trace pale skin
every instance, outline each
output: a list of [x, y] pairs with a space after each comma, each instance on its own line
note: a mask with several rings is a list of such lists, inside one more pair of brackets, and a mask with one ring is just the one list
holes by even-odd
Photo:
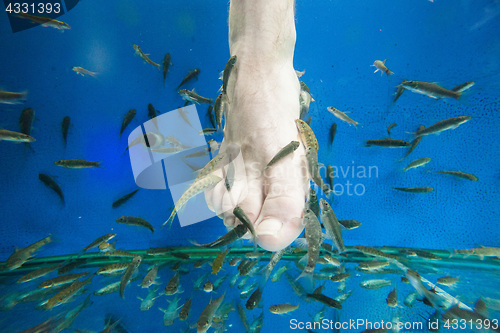
[[230, 194], [222, 182], [213, 189], [206, 192], [207, 205], [224, 219], [224, 224], [229, 227], [235, 225], [235, 218], [232, 213], [235, 203], [241, 207], [254, 225], [257, 236], [257, 244], [266, 250], [275, 251], [282, 249], [291, 244], [303, 231], [302, 217], [309, 186], [304, 146], [301, 144], [295, 152], [264, 172], [264, 168], [277, 152], [292, 141], [298, 141], [298, 132], [294, 121], [299, 118], [300, 109], [299, 102], [300, 85], [293, 67], [293, 58], [296, 36], [293, 0], [232, 0], [230, 4], [229, 21], [229, 43], [231, 55], [237, 55], [237, 61], [229, 79], [227, 93], [229, 108], [227, 115], [221, 152], [225, 151], [230, 143], [240, 145], [245, 167], [245, 173], [237, 175]]

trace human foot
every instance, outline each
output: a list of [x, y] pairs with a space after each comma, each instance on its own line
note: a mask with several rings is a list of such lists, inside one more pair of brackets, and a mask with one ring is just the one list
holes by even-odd
[[294, 121], [299, 117], [300, 108], [299, 103], [300, 86], [293, 67], [293, 56], [295, 41], [294, 9], [292, 0], [233, 0], [230, 7], [229, 24], [229, 39], [231, 55], [237, 55], [237, 61], [229, 79], [227, 93], [227, 108], [223, 142], [219, 154], [233, 152], [236, 146], [240, 147], [245, 170], [237, 169], [234, 183], [229, 193], [223, 181], [206, 193], [207, 202], [210, 208], [223, 218], [225, 226], [231, 226], [237, 223], [232, 212], [236, 205], [241, 207], [255, 227], [258, 245], [269, 251], [276, 251], [284, 248], [293, 242], [301, 233], [303, 229], [301, 222], [309, 181], [304, 148], [302, 144], [295, 151], [264, 171], [266, 166], [281, 148], [298, 139], [298, 132]]

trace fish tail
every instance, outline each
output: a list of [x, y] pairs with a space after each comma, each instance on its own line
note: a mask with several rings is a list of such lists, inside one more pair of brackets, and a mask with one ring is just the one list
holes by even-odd
[[386, 73], [389, 77], [389, 75], [394, 75], [394, 71], [393, 73], [392, 71], [388, 69]]
[[176, 208], [174, 207], [172, 212], [170, 216], [167, 220], [167, 221], [163, 223], [162, 228], [166, 225], [167, 225], [168, 223], [169, 227], [170, 230], [173, 220], [174, 219], [177, 212]]
[[301, 274], [295, 281], [296, 281], [303, 277], [305, 278], [304, 283], [304, 288], [307, 290], [312, 290], [314, 289], [314, 285], [313, 272], [309, 270], [306, 268]]

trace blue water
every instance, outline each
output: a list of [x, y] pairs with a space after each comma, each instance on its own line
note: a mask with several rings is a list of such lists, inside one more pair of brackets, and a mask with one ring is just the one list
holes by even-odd
[[[339, 219], [355, 219], [364, 223], [359, 229], [343, 232], [346, 245], [410, 247], [436, 249], [472, 248], [480, 245], [500, 247], [499, 206], [499, 137], [500, 120], [498, 116], [500, 71], [500, 2], [483, 0], [344, 1], [313, 1], [296, 3], [297, 40], [294, 61], [295, 69], [307, 71], [301, 79], [308, 85], [315, 100], [310, 107], [311, 125], [320, 143], [319, 161], [346, 171], [334, 182], [347, 187], [349, 181], [362, 195], [341, 195], [334, 198], [333, 207]], [[117, 209], [111, 207], [112, 202], [136, 188], [128, 154], [123, 154], [130, 131], [147, 120], [147, 106], [150, 102], [163, 113], [184, 105], [175, 88], [191, 69], [201, 68], [200, 78], [185, 85], [204, 96], [216, 98], [221, 82], [218, 77], [228, 58], [227, 17], [229, 6], [226, 1], [83, 1], [59, 19], [69, 24], [71, 29], [61, 33], [51, 28], [36, 27], [13, 34], [6, 13], [0, 14], [0, 90], [29, 92], [26, 102], [19, 105], [0, 104], [0, 127], [17, 131], [20, 111], [31, 106], [37, 115], [32, 130], [34, 153], [23, 145], [0, 141], [1, 198], [0, 260], [6, 260], [16, 247], [24, 247], [50, 234], [57, 240], [39, 252], [39, 257], [75, 253], [102, 234], [116, 232], [118, 249], [143, 249], [162, 246], [188, 246], [190, 238], [202, 243], [210, 242], [226, 231], [220, 220], [214, 219], [183, 228], [175, 221], [171, 230], [159, 229], [170, 213], [172, 200], [168, 191], [142, 189], [125, 205]], [[179, 322], [169, 328], [162, 327], [162, 314], [156, 307], [167, 307], [164, 295], [149, 312], [139, 312], [137, 295], [145, 296], [145, 291], [129, 287], [125, 302], [116, 294], [102, 298], [93, 297], [94, 304], [77, 319], [74, 328], [101, 330], [105, 312], [111, 312], [122, 318], [131, 332], [179, 331], [187, 326]], [[425, 137], [415, 151], [402, 162], [396, 163], [407, 151], [363, 146], [363, 141], [384, 138], [388, 124], [395, 122], [391, 137], [409, 141], [420, 124], [429, 126], [440, 120], [457, 116], [471, 116], [472, 120], [456, 129]], [[341, 318], [391, 319], [384, 301], [389, 289], [382, 291], [358, 290], [359, 278], [348, 283], [348, 290], [356, 288], [356, 301], [345, 303]], [[403, 79], [437, 82], [448, 89], [470, 80], [477, 82], [460, 101], [445, 99], [439, 101], [406, 91], [392, 107], [392, 94]], [[284, 280], [278, 284], [266, 287], [264, 298], [265, 323], [262, 332], [269, 332], [279, 323], [286, 332], [290, 317], [279, 317], [266, 311], [272, 303], [299, 302], [298, 297], [286, 298], [292, 291]], [[59, 311], [43, 312], [21, 305], [8, 312], [0, 312], [0, 325], [10, 315], [31, 317], [15, 327], [19, 330], [32, 326]], [[165, 53], [171, 52], [172, 63], [165, 87], [157, 70], [134, 55], [132, 44], [136, 44], [156, 62], [161, 62]], [[149, 231], [116, 224], [115, 219], [123, 215], [141, 216], [158, 228], [153, 236]], [[54, 160], [80, 158], [102, 162], [102, 168], [75, 170], [57, 167]], [[64, 192], [66, 205], [60, 205], [58, 197], [37, 179], [40, 172], [54, 176]], [[480, 180], [475, 182], [424, 172], [427, 170], [459, 170], [476, 175]], [[357, 129], [342, 122], [326, 111], [326, 106], [334, 106], [361, 124]], [[395, 191], [392, 187], [429, 186], [435, 190], [427, 194], [412, 194]], [[386, 78], [369, 66], [377, 59], [384, 60], [395, 75]], [[132, 108], [137, 109], [137, 115], [119, 140], [118, 136], [123, 116]], [[427, 166], [403, 173], [402, 169], [413, 160], [425, 156], [433, 159]], [[201, 297], [200, 304], [193, 304], [191, 323], [209, 301], [210, 295], [194, 292]], [[61, 132], [61, 120], [69, 115], [72, 123], [65, 148]], [[187, 290], [182, 296], [182, 303], [190, 294], [189, 286], [200, 273], [194, 271], [180, 281]], [[100, 73], [97, 78], [77, 76], [71, 69], [75, 65]], [[467, 300], [472, 303], [490, 289], [476, 289], [469, 284]], [[352, 175], [352, 167], [377, 169], [369, 178]], [[405, 308], [399, 315], [406, 320], [421, 320], [417, 310]], [[204, 127], [210, 127], [206, 105], [196, 106]], [[321, 307], [305, 303], [300, 315], [305, 319]], [[328, 145], [328, 132], [333, 121], [338, 127], [333, 147]], [[229, 332], [237, 332], [243, 329], [234, 311]], [[164, 270], [160, 274], [163, 286], [174, 273]], [[466, 276], [473, 272], [465, 270], [455, 274]]]

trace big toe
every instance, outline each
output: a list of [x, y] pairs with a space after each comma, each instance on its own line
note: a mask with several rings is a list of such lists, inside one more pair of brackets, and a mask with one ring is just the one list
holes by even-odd
[[292, 197], [288, 196], [280, 196], [278, 197], [267, 197], [258, 220], [256, 228], [257, 242], [263, 249], [274, 252], [285, 248], [291, 244], [302, 232], [304, 228], [301, 217], [304, 204], [304, 197], [296, 196]]

